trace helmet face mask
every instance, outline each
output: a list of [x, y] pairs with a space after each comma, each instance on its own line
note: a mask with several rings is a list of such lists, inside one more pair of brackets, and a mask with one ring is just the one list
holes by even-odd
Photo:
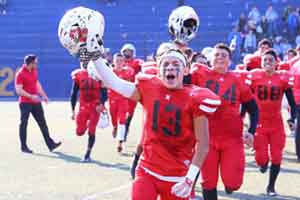
[[80, 49], [85, 48], [90, 52], [97, 51], [103, 51], [102, 39], [104, 32], [105, 24], [103, 15], [99, 12], [94, 10], [82, 7], [77, 7], [68, 11], [67, 11], [60, 21], [58, 29], [58, 36], [61, 43], [63, 47], [67, 49], [71, 55], [78, 55]]
[[127, 43], [123, 45], [121, 49], [121, 53], [124, 57], [129, 58], [137, 57], [136, 56], [136, 49], [134, 45], [130, 43]]
[[188, 6], [181, 6], [172, 11], [172, 12], [169, 17], [169, 23], [168, 21], [169, 31], [172, 36], [173, 36], [174, 40], [180, 43], [186, 44], [187, 43], [195, 37], [198, 30], [199, 24], [199, 18], [194, 9]]

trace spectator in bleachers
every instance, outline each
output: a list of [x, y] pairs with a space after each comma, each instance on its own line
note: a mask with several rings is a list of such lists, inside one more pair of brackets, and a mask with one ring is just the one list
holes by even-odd
[[266, 17], [264, 16], [262, 16], [260, 25], [257, 27], [257, 32], [260, 32], [258, 31], [259, 27], [261, 28], [261, 32], [258, 39], [261, 40], [263, 38], [269, 37], [268, 36], [268, 27], [269, 25]]
[[300, 34], [298, 34], [295, 39], [295, 42], [296, 46], [300, 46]]
[[240, 63], [241, 56], [242, 40], [242, 36], [240, 32], [238, 32], [238, 28], [236, 25], [231, 32], [229, 34], [227, 39], [228, 45], [229, 46], [231, 51], [232, 51], [232, 61], [234, 65]]
[[291, 43], [290, 45], [287, 39], [285, 38], [284, 37], [281, 41], [280, 45], [281, 47], [282, 53], [283, 53], [281, 58], [283, 58], [283, 56], [288, 50], [292, 48], [292, 47]]
[[279, 17], [277, 12], [273, 7], [272, 5], [269, 5], [268, 9], [266, 11], [265, 16], [267, 20], [268, 24], [268, 37], [272, 38], [276, 36], [278, 34], [277, 31], [277, 23], [278, 17]]
[[299, 15], [294, 8], [293, 10], [292, 8], [292, 12], [289, 14], [288, 19], [288, 40], [291, 42], [293, 42], [296, 36], [298, 27], [298, 19]]
[[245, 33], [245, 28], [247, 24], [247, 19], [244, 13], [241, 13], [239, 19], [237, 23], [238, 25], [238, 31], [242, 33]]
[[284, 18], [283, 15], [281, 18], [280, 16], [277, 22], [277, 25], [278, 29], [277, 29], [278, 31], [278, 35], [287, 35], [288, 33], [288, 27], [287, 22]]
[[277, 36], [274, 41], [273, 46], [273, 50], [274, 48], [276, 52], [279, 57], [282, 58], [283, 54], [283, 52], [281, 46], [281, 42], [282, 38], [281, 36]]
[[292, 12], [292, 7], [289, 5], [284, 8], [282, 17], [285, 22], [287, 23], [289, 14]]
[[297, 33], [300, 33], [300, 6], [296, 8], [296, 12], [298, 17], [298, 28]]
[[5, 15], [6, 14], [7, 0], [0, 0], [0, 14]]
[[256, 36], [253, 29], [249, 29], [249, 32], [246, 34], [244, 44], [244, 49], [246, 53], [253, 53], [256, 49], [257, 45], [257, 41]]
[[253, 21], [256, 25], [260, 23], [261, 19], [261, 15], [257, 7], [255, 6], [253, 6], [248, 15], [248, 19], [249, 21]]

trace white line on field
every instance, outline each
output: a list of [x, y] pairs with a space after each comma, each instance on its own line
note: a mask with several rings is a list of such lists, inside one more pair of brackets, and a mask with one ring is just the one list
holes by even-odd
[[97, 198], [109, 195], [115, 192], [128, 188], [131, 184], [132, 183], [129, 183], [122, 185], [118, 187], [113, 188], [110, 190], [102, 192], [99, 192], [94, 194], [88, 195], [90, 196], [85, 197], [82, 199], [80, 200], [95, 200]]

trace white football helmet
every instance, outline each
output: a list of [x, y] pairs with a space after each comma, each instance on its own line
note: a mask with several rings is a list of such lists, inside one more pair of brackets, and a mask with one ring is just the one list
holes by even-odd
[[82, 7], [77, 7], [68, 11], [67, 11], [60, 21], [58, 31], [58, 36], [61, 43], [72, 55], [77, 55], [81, 47], [87, 48], [87, 51], [92, 52], [99, 51], [103, 52], [104, 51], [102, 43], [103, 34], [104, 34], [105, 23], [103, 15], [99, 12], [88, 8]]
[[131, 50], [133, 54], [132, 53], [133, 57], [136, 57], [136, 49], [134, 45], [130, 43], [127, 43], [123, 45], [121, 49], [121, 54], [124, 55], [124, 51], [128, 49], [129, 50]]
[[201, 52], [201, 54], [202, 54], [206, 57], [208, 61], [211, 61], [213, 52], [213, 48], [208, 46], [204, 48], [203, 48]]
[[185, 44], [195, 37], [199, 27], [200, 23], [199, 18], [195, 11], [192, 7], [186, 6], [182, 6], [173, 10], [169, 17], [168, 24], [169, 31], [172, 36], [174, 37], [175, 41]]
[[174, 47], [174, 44], [170, 42], [163, 42], [165, 43], [161, 43], [159, 47], [157, 48], [156, 53], [156, 57], [159, 57], [160, 56], [165, 52], [170, 49]]

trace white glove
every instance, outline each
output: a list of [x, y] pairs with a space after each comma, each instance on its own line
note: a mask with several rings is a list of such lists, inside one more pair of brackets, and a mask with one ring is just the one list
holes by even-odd
[[89, 52], [88, 51], [86, 47], [82, 47], [79, 51], [79, 59], [83, 66], [83, 68], [86, 68], [88, 64], [91, 60], [96, 60], [100, 57], [104, 55], [103, 54], [101, 51]]
[[186, 177], [185, 176], [184, 180], [179, 182], [173, 186], [171, 191], [173, 195], [174, 194], [178, 197], [182, 198], [186, 198], [190, 196], [192, 189], [193, 185], [193, 181], [189, 179]]
[[175, 184], [171, 189], [171, 193], [178, 197], [182, 198], [186, 198], [189, 197], [193, 188], [193, 184], [197, 175], [199, 172], [199, 167], [198, 167], [195, 165], [191, 164], [187, 173], [187, 174], [183, 180]]

